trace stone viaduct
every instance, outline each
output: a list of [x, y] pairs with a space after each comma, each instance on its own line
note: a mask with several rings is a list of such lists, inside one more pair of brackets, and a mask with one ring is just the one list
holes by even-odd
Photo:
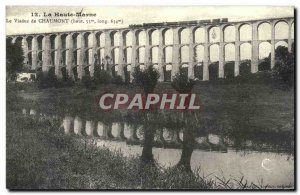
[[[33, 70], [49, 71], [51, 68], [59, 78], [66, 74], [73, 78], [81, 79], [86, 74], [93, 76], [94, 72], [95, 66], [99, 66], [111, 74], [118, 74], [124, 79], [130, 79], [130, 72], [133, 67], [138, 66], [142, 68], [149, 66], [151, 64], [158, 69], [160, 76], [160, 81], [168, 81], [179, 71], [180, 67], [185, 67], [189, 78], [197, 78], [201, 80], [209, 80], [210, 76], [209, 66], [214, 62], [218, 62], [218, 73], [217, 77], [224, 78], [224, 68], [227, 62], [231, 61], [234, 65], [234, 76], [239, 75], [239, 70], [241, 62], [246, 59], [251, 60], [251, 72], [254, 73], [258, 71], [258, 65], [263, 58], [271, 56], [271, 69], [275, 63], [275, 50], [278, 45], [286, 46], [291, 52], [294, 41], [294, 17], [289, 17], [285, 18], [278, 18], [233, 22], [229, 22], [227, 18], [207, 20], [155, 23], [146, 23], [139, 25], [131, 25], [127, 28], [95, 30], [88, 30], [69, 32], [62, 32], [34, 34], [12, 35], [7, 36], [14, 43], [20, 44], [24, 50], [25, 63]], [[196, 71], [196, 67], [201, 67], [199, 75]], [[169, 71], [169, 79], [166, 73]]]

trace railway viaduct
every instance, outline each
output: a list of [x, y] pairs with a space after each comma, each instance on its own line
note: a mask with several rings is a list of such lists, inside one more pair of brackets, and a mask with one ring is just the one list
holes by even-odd
[[[6, 36], [14, 43], [20, 44], [22, 46], [24, 53], [25, 64], [33, 70], [37, 70], [48, 71], [52, 68], [57, 76], [61, 77], [66, 74], [73, 78], [77, 77], [80, 79], [86, 74], [93, 76], [94, 72], [95, 66], [99, 66], [111, 73], [113, 72], [119, 75], [124, 79], [129, 78], [131, 69], [136, 66], [143, 68], [151, 64], [158, 69], [160, 76], [160, 81], [170, 80], [179, 71], [180, 67], [186, 67], [189, 78], [197, 78], [201, 80], [210, 80], [210, 75], [209, 66], [214, 62], [218, 62], [218, 78], [224, 78], [224, 68], [226, 63], [230, 62], [234, 63], [234, 76], [239, 75], [240, 65], [243, 60], [251, 60], [251, 72], [254, 73], [258, 71], [258, 65], [262, 59], [270, 55], [271, 69], [275, 65], [275, 50], [278, 45], [286, 46], [291, 52], [294, 41], [294, 17], [289, 17], [285, 18], [274, 18], [257, 20], [230, 22], [225, 18], [220, 19], [174, 22], [150, 23], [146, 23], [139, 25], [131, 25], [127, 28], [95, 30], [88, 30], [68, 32], [58, 32], [34, 34], [28, 34], [12, 35]], [[169, 71], [169, 79], [166, 73]]]

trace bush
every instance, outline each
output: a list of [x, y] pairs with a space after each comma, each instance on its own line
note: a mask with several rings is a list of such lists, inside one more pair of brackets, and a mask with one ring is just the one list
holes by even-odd
[[133, 78], [134, 78], [133, 82], [143, 88], [143, 89], [145, 93], [149, 93], [153, 92], [158, 82], [159, 74], [156, 69], [154, 69], [153, 65], [151, 65], [143, 71], [138, 67], [134, 67]]
[[94, 72], [94, 77], [95, 83], [100, 84], [107, 84], [111, 83], [112, 79], [112, 77], [109, 73], [104, 70], [101, 70], [100, 67], [96, 66]]
[[225, 64], [224, 67], [224, 74], [225, 78], [233, 78], [234, 76], [234, 70], [235, 72], [234, 68], [235, 64], [234, 62], [229, 62]]
[[189, 79], [183, 69], [180, 69], [179, 73], [176, 74], [173, 78], [173, 80], [171, 84], [172, 86], [177, 92], [182, 93], [191, 93], [191, 91], [194, 85], [195, 85], [195, 81], [191, 79]]
[[121, 76], [120, 75], [117, 75], [112, 79], [112, 83], [119, 85], [125, 84], [124, 83], [124, 82]]
[[266, 58], [264, 58], [262, 62], [258, 65], [258, 71], [266, 71], [271, 70], [271, 68], [270, 57]]
[[44, 89], [45, 88], [50, 88], [55, 86], [57, 81], [57, 78], [54, 71], [54, 68], [52, 68], [47, 72], [42, 72], [42, 71], [37, 73], [38, 88]]
[[294, 84], [294, 69], [295, 64], [294, 55], [293, 53], [289, 53], [287, 48], [285, 47], [279, 46], [276, 50], [275, 52], [276, 62], [272, 72], [273, 77], [280, 80], [284, 83], [290, 86], [293, 86]]
[[240, 68], [239, 75], [242, 77], [248, 77], [251, 73], [251, 60], [247, 60], [243, 62], [240, 64], [239, 70]]
[[57, 78], [54, 71], [54, 68], [52, 68], [47, 72], [43, 72], [41, 71], [37, 72], [37, 76], [36, 80], [38, 83], [38, 88], [43, 89], [48, 88], [52, 88], [52, 87], [56, 88], [69, 87], [74, 85], [74, 81], [70, 78], [69, 77], [61, 78]]
[[89, 75], [84, 75], [82, 78], [81, 82], [85, 88], [90, 89], [96, 89], [96, 84], [94, 79], [90, 77], [92, 76]]
[[36, 76], [33, 74], [31, 74], [30, 77], [31, 81], [36, 81]]
[[209, 70], [209, 80], [216, 80], [218, 79], [219, 63], [220, 62], [215, 62], [211, 64], [210, 64], [208, 68]]

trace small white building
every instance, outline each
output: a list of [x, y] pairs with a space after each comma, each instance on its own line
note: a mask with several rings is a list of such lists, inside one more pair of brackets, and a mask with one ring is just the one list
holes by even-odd
[[36, 78], [36, 73], [17, 73], [17, 77], [16, 82], [33, 82]]

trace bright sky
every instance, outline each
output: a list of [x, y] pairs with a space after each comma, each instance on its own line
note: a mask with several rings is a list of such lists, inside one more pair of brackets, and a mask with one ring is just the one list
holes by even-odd
[[[62, 13], [71, 12], [78, 12], [82, 10], [86, 13], [96, 13], [98, 16], [92, 19], [110, 20], [112, 19], [117, 20], [122, 19], [124, 24], [44, 24], [40, 23], [32, 24], [13, 23], [7, 24], [6, 33], [8, 35], [16, 34], [39, 33], [66, 31], [79, 30], [98, 29], [127, 27], [131, 24], [136, 24], [156, 22], [178, 21], [197, 20], [220, 18], [227, 18], [231, 21], [236, 21], [258, 19], [284, 17], [294, 17], [294, 8], [292, 7], [253, 6], [184, 6], [178, 7], [174, 6], [168, 7], [163, 6], [141, 7], [67, 7], [23, 6], [7, 6], [6, 11], [7, 19], [23, 19], [30, 20], [35, 17], [30, 16], [32, 12], [37, 12], [42, 15], [45, 12], [50, 13], [58, 12]], [[39, 18], [44, 18], [43, 15]], [[75, 19], [77, 17], [70, 17]]]

